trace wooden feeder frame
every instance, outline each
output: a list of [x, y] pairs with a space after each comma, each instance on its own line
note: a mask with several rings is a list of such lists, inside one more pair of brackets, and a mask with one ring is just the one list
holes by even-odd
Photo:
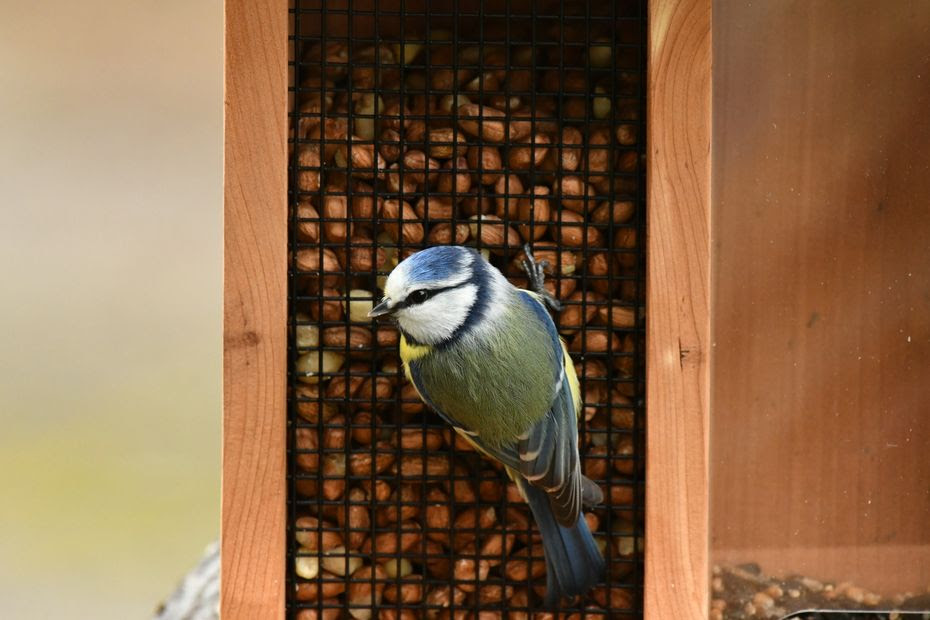
[[[222, 577], [221, 610], [223, 620], [285, 617], [287, 303], [288, 261], [288, 3], [284, 0], [225, 0], [224, 387], [222, 482]], [[648, 15], [648, 149], [647, 196], [648, 244], [647, 291], [648, 323], [646, 351], [648, 424], [645, 577], [645, 618], [697, 619], [706, 617], [709, 593], [708, 536], [708, 459], [710, 307], [711, 0], [650, 0]]]

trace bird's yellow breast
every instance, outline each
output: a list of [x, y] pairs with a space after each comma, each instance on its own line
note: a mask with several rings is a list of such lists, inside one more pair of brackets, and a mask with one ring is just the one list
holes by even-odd
[[412, 382], [409, 367], [409, 362], [419, 359], [425, 356], [431, 351], [431, 347], [424, 345], [409, 344], [405, 337], [401, 333], [399, 345], [399, 354], [408, 380]]

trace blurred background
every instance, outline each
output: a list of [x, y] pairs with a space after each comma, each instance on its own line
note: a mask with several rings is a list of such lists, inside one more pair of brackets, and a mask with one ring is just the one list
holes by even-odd
[[219, 460], [221, 400], [221, 304], [222, 2], [182, 0], [108, 2], [49, 0], [41, 3], [0, 2], [0, 338], [0, 614], [4, 618], [147, 618], [219, 532]]

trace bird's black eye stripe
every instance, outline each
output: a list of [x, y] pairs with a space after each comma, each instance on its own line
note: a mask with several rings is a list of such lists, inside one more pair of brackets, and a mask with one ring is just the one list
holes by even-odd
[[418, 289], [410, 292], [404, 300], [398, 306], [398, 308], [402, 308], [420, 304], [437, 294], [458, 288], [468, 282], [464, 282], [451, 286], [433, 289]]

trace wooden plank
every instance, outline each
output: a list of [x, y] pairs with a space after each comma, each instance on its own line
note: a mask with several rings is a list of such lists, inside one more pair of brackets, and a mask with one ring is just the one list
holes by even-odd
[[708, 611], [708, 462], [710, 315], [711, 0], [654, 0], [649, 3], [649, 40], [647, 226], [648, 234], [647, 297], [647, 465], [645, 611], [649, 620], [706, 618]]
[[287, 86], [288, 8], [286, 0], [226, 0], [225, 159], [224, 389], [221, 613], [224, 620], [284, 617], [285, 590], [286, 410], [287, 165]]
[[715, 15], [716, 31], [714, 209], [715, 259], [712, 469], [713, 560], [761, 563], [764, 570], [779, 573], [800, 571], [819, 579], [846, 581], [890, 594], [924, 589], [930, 580], [930, 457], [930, 382], [926, 381], [930, 358], [930, 124], [930, 3], [896, 3], [898, 10], [864, 0], [819, 2], [721, 3]]

